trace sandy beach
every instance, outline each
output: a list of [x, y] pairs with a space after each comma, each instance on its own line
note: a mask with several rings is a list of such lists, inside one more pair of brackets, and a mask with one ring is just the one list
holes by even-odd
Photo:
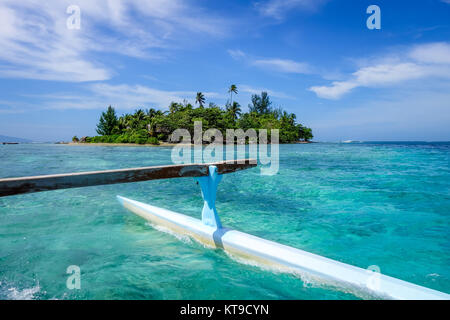
[[162, 142], [158, 145], [150, 144], [145, 144], [125, 143], [77, 143], [71, 142], [69, 143], [64, 143], [64, 145], [79, 146], [114, 146], [121, 147], [125, 146], [136, 147], [136, 146], [141, 147], [172, 147], [178, 144], [172, 143]]
[[[80, 146], [122, 146], [120, 147], [127, 146], [134, 147], [138, 146], [145, 147], [172, 147], [176, 145], [188, 145], [192, 146], [195, 144], [182, 144], [176, 143], [162, 142], [161, 141], [159, 145], [149, 144], [145, 144], [125, 143], [76, 143], [72, 142], [68, 143], [60, 143], [65, 145]], [[316, 142], [308, 141], [296, 141], [298, 142], [288, 143], [289, 144], [305, 144], [314, 143]]]

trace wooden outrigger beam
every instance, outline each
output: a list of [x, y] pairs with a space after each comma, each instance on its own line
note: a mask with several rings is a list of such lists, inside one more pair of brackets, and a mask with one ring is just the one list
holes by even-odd
[[0, 197], [21, 194], [53, 190], [122, 183], [126, 183], [151, 180], [172, 178], [189, 177], [196, 177], [209, 176], [209, 166], [216, 166], [219, 174], [225, 174], [254, 167], [258, 164], [255, 159], [239, 159], [241, 160], [224, 161], [215, 163], [199, 164], [187, 164], [145, 167], [110, 170], [86, 172], [60, 174], [0, 179]]

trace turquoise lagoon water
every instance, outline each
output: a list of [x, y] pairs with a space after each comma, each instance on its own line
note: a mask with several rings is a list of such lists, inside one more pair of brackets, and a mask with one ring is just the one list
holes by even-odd
[[[359, 298], [338, 288], [330, 288], [297, 276], [264, 269], [230, 258], [222, 251], [208, 249], [193, 241], [154, 229], [143, 220], [122, 208], [115, 198], [117, 194], [200, 218], [202, 202], [199, 188], [191, 178], [186, 178], [54, 191], [0, 198], [0, 299], [318, 299], [355, 299]], [[262, 176], [259, 167], [225, 176], [218, 189], [217, 207], [224, 225], [239, 230], [364, 268], [375, 265], [385, 274], [445, 292], [450, 293], [450, 143], [395, 143], [331, 144], [319, 143], [304, 145], [280, 145], [280, 172], [273, 176]], [[46, 145], [0, 145], [0, 177], [8, 177], [169, 164], [171, 150], [167, 148]], [[81, 290], [69, 290], [66, 286], [68, 265], [78, 265], [81, 269]]]

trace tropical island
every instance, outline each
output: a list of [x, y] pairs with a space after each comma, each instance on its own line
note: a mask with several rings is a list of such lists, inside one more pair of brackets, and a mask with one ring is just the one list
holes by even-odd
[[285, 111], [280, 107], [273, 107], [267, 92], [251, 95], [251, 102], [248, 106], [248, 112], [243, 113], [240, 104], [233, 100], [233, 95], [238, 93], [236, 85], [231, 85], [228, 91], [230, 98], [223, 109], [212, 101], [205, 108], [205, 98], [203, 92], [197, 92], [195, 103], [196, 107], [186, 101], [182, 103], [172, 102], [167, 111], [156, 110], [152, 108], [146, 110], [139, 108], [132, 114], [127, 114], [117, 117], [115, 109], [110, 106], [102, 113], [96, 130], [99, 135], [92, 137], [84, 137], [80, 140], [75, 136], [72, 140], [76, 143], [125, 143], [158, 145], [162, 142], [169, 142], [170, 136], [173, 131], [179, 128], [187, 129], [193, 137], [194, 127], [194, 121], [201, 121], [203, 131], [213, 128], [219, 129], [224, 136], [227, 129], [253, 129], [257, 131], [261, 129], [267, 129], [270, 136], [270, 129], [279, 129], [279, 143], [286, 143], [309, 142], [313, 137], [311, 128], [306, 127], [296, 121], [296, 115]]

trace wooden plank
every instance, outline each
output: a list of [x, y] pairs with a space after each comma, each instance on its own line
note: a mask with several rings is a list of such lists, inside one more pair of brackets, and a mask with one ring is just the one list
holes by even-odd
[[225, 174], [257, 166], [256, 159], [241, 159], [239, 160], [227, 161], [205, 164], [188, 164], [145, 167], [86, 172], [59, 174], [49, 175], [0, 179], [0, 197], [28, 193], [53, 190], [91, 186], [134, 182], [151, 180], [184, 177], [198, 177], [208, 175], [208, 168], [211, 164], [217, 166], [219, 174]]

